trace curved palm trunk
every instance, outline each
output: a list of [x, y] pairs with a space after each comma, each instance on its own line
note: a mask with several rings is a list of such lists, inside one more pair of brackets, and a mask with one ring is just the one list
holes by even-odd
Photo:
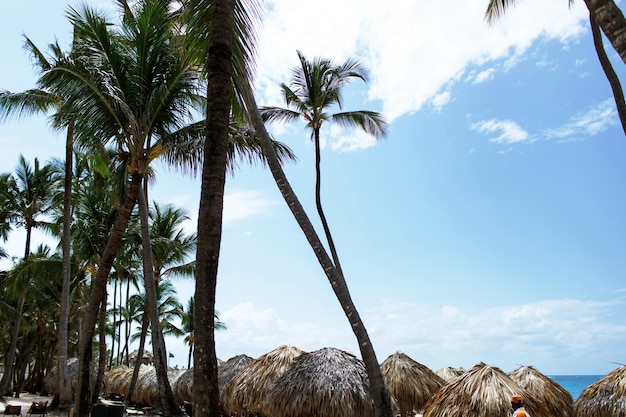
[[593, 16], [590, 13], [590, 22], [594, 45], [597, 54], [602, 68], [610, 84], [614, 97], [619, 118], [624, 132], [626, 133], [626, 104], [624, 100], [624, 95], [619, 78], [614, 70], [603, 46], [602, 35], [599, 27]]
[[585, 0], [586, 5], [594, 19], [600, 27], [624, 62], [626, 63], [626, 19], [622, 12], [613, 0]]
[[133, 210], [144, 177], [139, 173], [132, 173], [131, 182], [123, 204], [120, 208], [113, 228], [102, 256], [98, 271], [93, 283], [89, 302], [82, 325], [79, 343], [79, 367], [75, 401], [75, 416], [88, 417], [90, 404], [89, 387], [89, 363], [91, 359], [91, 345], [94, 334], [98, 312], [106, 290], [107, 280], [117, 252], [120, 246]]
[[320, 132], [319, 128], [315, 128], [314, 135], [316, 162], [315, 160], [316, 178], [315, 194], [317, 211], [321, 221], [335, 267], [339, 273], [343, 276], [343, 273], [333, 239], [323, 209], [321, 201], [321, 159], [320, 138], [319, 136]]
[[138, 378], [139, 371], [143, 360], [143, 354], [145, 347], [145, 343], [148, 325], [149, 323], [148, 316], [145, 311], [142, 320], [142, 326], [140, 338], [139, 349], [138, 351], [141, 356], [136, 362], [126, 395], [124, 399], [124, 404], [126, 408], [129, 403], [134, 392], [135, 388]]
[[335, 294], [355, 334], [366, 369], [370, 384], [370, 394], [374, 402], [375, 412], [376, 417], [392, 417], [391, 402], [389, 393], [384, 381], [374, 349], [366, 329], [351, 298], [346, 282], [329, 257], [303, 208], [288, 181], [271, 144], [271, 139], [265, 128], [250, 86], [246, 85], [243, 94], [246, 104], [249, 118], [259, 137], [262, 148], [273, 176], [282, 195], [303, 232], [323, 269], [327, 276]]
[[217, 373], [217, 358], [215, 350], [215, 296], [220, 248], [221, 244], [223, 207], [232, 89], [232, 60], [235, 0], [223, 0], [210, 2], [213, 12], [211, 24], [208, 29], [209, 49], [207, 60], [208, 83], [206, 132], [197, 235], [196, 278], [195, 300], [203, 300], [194, 305], [194, 351], [193, 412], [196, 417], [219, 416], [220, 412]]
[[71, 209], [73, 170], [73, 134], [74, 126], [71, 122], [67, 129], [66, 138], [66, 148], [64, 190], [63, 223], [62, 246], [63, 257], [62, 262], [62, 280], [59, 313], [58, 348], [58, 359], [57, 363], [58, 375], [59, 408], [62, 410], [67, 409], [71, 404], [72, 399], [68, 379], [68, 368], [67, 364], [68, 356], [68, 327], [69, 301], [71, 274]]
[[154, 274], [154, 266], [149, 227], [149, 217], [147, 203], [144, 190], [141, 190], [138, 194], [138, 204], [140, 219], [143, 261], [144, 282], [146, 294], [146, 307], [151, 327], [151, 334], [155, 367], [161, 403], [163, 407], [164, 415], [171, 416], [182, 415], [181, 409], [175, 402], [172, 390], [167, 377], [167, 365], [162, 333], [158, 311], [157, 301], [156, 282]]

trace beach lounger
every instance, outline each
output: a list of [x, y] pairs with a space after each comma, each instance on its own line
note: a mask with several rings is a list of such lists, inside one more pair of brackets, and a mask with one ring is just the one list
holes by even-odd
[[48, 401], [34, 401], [29, 408], [27, 415], [27, 416], [36, 415], [46, 416], [47, 412]]
[[5, 408], [4, 413], [6, 415], [16, 415], [21, 416], [21, 405], [15, 405], [7, 404]]

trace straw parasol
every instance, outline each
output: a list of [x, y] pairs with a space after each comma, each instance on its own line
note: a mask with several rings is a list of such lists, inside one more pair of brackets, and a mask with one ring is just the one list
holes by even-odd
[[463, 368], [456, 368], [448, 366], [449, 367], [444, 367], [436, 370], [435, 373], [440, 377], [447, 383], [451, 382], [461, 375], [465, 372]]
[[391, 396], [396, 400], [397, 406], [402, 417], [412, 416], [415, 413], [422, 413], [424, 407], [429, 399], [445, 384], [444, 380], [427, 367], [417, 362], [402, 352], [396, 352], [384, 360], [380, 366], [382, 374]]
[[574, 412], [576, 417], [622, 417], [626, 416], [626, 364], [614, 370], [598, 381], [592, 384], [583, 390], [574, 405]]
[[231, 358], [226, 361], [218, 366], [218, 388], [220, 393], [223, 391], [227, 383], [234, 377], [245, 367], [255, 360], [254, 359], [244, 354], [242, 354]]
[[[225, 362], [218, 359], [218, 387], [220, 394], [228, 382], [235, 376], [247, 365], [251, 363], [254, 359], [244, 354], [230, 358]], [[192, 402], [193, 398], [193, 376], [194, 368], [189, 368], [180, 375], [172, 384], [172, 389], [175, 399], [178, 404], [183, 405], [185, 401]]]
[[243, 412], [264, 415], [263, 404], [268, 392], [273, 386], [277, 379], [283, 375], [285, 371], [291, 367], [297, 357], [305, 352], [294, 346], [283, 345], [261, 356], [248, 365], [228, 382], [221, 394], [221, 401], [224, 408], [231, 414], [241, 415]]
[[268, 392], [264, 407], [266, 414], [275, 417], [374, 417], [374, 411], [373, 402], [369, 394], [369, 382], [363, 362], [350, 353], [334, 348], [323, 348], [309, 353], [304, 353], [295, 359], [293, 366], [282, 375]]
[[[465, 417], [469, 415], [476, 417], [509, 416], [512, 412], [510, 400], [512, 395], [519, 394], [527, 398], [526, 391], [517, 384], [506, 374], [498, 368], [487, 365], [481, 362], [473, 367], [455, 380], [446, 385], [441, 389], [430, 399], [425, 408], [424, 417]], [[526, 402], [525, 407], [533, 417], [548, 416], [550, 415], [539, 411], [531, 399]]]
[[[127, 355], [125, 359], [125, 363], [127, 363], [130, 367], [134, 366], [137, 360], [139, 354], [139, 350], [134, 350], [134, 351]], [[142, 363], [143, 364], [148, 365], [153, 364], [154, 360], [153, 353], [145, 349], [141, 359]]]
[[532, 366], [521, 366], [509, 374], [511, 378], [519, 385], [538, 403], [550, 410], [550, 416], [559, 417], [573, 417], [573, 400], [571, 394], [560, 385], [540, 372]]
[[[67, 361], [67, 366], [68, 372], [66, 380], [69, 382], [72, 393], [76, 391], [76, 386], [78, 378], [78, 374], [79, 358], [69, 358]], [[56, 365], [50, 371], [46, 377], [44, 384], [45, 391], [53, 396], [58, 395], [58, 370]], [[97, 374], [97, 369], [95, 363], [90, 363], [90, 384], [91, 390], [95, 386]], [[107, 382], [106, 376], [102, 386], [106, 388]]]

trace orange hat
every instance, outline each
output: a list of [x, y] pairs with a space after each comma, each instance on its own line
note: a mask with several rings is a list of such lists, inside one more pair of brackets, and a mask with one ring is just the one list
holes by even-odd
[[522, 404], [523, 402], [523, 397], [520, 395], [516, 394], [511, 397], [511, 403], [516, 404]]

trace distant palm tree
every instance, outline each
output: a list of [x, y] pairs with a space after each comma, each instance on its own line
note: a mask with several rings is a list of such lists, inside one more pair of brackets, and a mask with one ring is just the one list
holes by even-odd
[[[300, 66], [293, 69], [291, 85], [281, 84], [281, 89], [287, 108], [269, 106], [260, 108], [264, 121], [274, 121], [291, 122], [301, 119], [305, 121], [315, 145], [315, 165], [316, 177], [315, 194], [317, 210], [323, 227], [336, 268], [341, 272], [339, 259], [323, 209], [321, 199], [321, 156], [320, 133], [322, 126], [327, 122], [334, 122], [346, 127], [358, 128], [376, 138], [385, 137], [387, 125], [382, 115], [376, 112], [363, 110], [355, 111], [342, 111], [342, 89], [354, 79], [360, 79], [367, 82], [367, 74], [365, 68], [356, 61], [350, 59], [339, 65], [332, 64], [332, 60], [317, 58], [310, 61], [298, 50]], [[338, 108], [339, 112], [331, 113], [333, 107]]]
[[[14, 180], [8, 183], [12, 188], [5, 190], [5, 194], [8, 199], [5, 203], [7, 208], [8, 217], [16, 220], [17, 225], [26, 228], [26, 238], [23, 261], [27, 260], [30, 254], [32, 231], [37, 228], [50, 230], [51, 226], [48, 216], [52, 214], [55, 204], [54, 199], [59, 191], [59, 177], [58, 173], [51, 164], [40, 166], [39, 161], [35, 158], [33, 167], [28, 163], [21, 154], [15, 173]], [[27, 292], [29, 288], [27, 276], [20, 284], [14, 286], [15, 293], [17, 300], [17, 316], [12, 329], [10, 346], [4, 361], [6, 366], [0, 384], [0, 396], [5, 395], [9, 386], [16, 350], [22, 313]]]
[[[185, 335], [185, 343], [189, 345], [188, 363], [187, 368], [191, 368], [194, 345], [194, 304], [195, 304], [193, 295], [187, 302], [187, 306], [183, 313], [181, 321], [182, 325], [182, 329]], [[214, 327], [216, 331], [221, 330], [227, 330], [227, 324], [219, 320], [219, 314], [215, 311], [214, 320]]]

